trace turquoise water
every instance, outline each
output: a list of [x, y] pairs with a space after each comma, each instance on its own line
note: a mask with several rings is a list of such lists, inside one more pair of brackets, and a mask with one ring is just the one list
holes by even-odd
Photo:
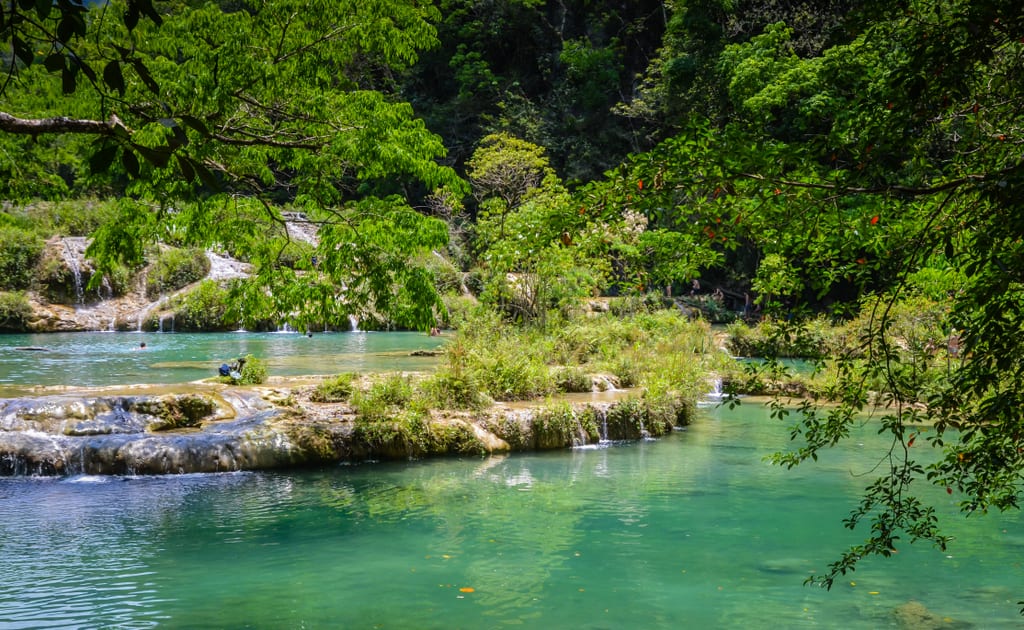
[[[271, 375], [287, 376], [317, 374], [334, 374], [346, 371], [376, 371], [432, 369], [436, 358], [408, 356], [411, 351], [437, 349], [445, 339], [412, 332], [359, 332], [314, 334], [311, 338], [295, 333], [120, 333], [82, 332], [75, 333], [20, 334], [0, 336], [0, 393], [34, 385], [86, 386], [181, 383], [215, 376], [219, 365], [250, 353], [266, 361]], [[142, 342], [148, 346], [143, 350], [138, 349]], [[40, 348], [44, 350], [27, 350], [23, 348]]]
[[965, 519], [955, 514], [956, 495], [927, 491], [939, 503], [943, 525], [957, 539], [947, 552], [904, 544], [893, 558], [872, 560], [829, 592], [801, 583], [860, 537], [840, 525], [885, 447], [869, 426], [845, 448], [804, 469], [789, 472], [763, 463], [764, 455], [785, 445], [787, 431], [759, 406], [747, 404], [737, 410], [708, 409], [692, 427], [664, 439], [581, 450], [487, 458], [336, 467], [317, 471], [129, 478], [0, 479], [0, 627], [347, 628], [897, 628], [893, 610], [914, 600], [938, 615], [984, 628], [1021, 627], [1016, 601], [1024, 598], [1024, 520], [1019, 513]]

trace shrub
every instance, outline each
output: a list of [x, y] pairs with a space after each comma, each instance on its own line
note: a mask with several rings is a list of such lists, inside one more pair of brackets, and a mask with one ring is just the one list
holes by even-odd
[[312, 401], [327, 403], [347, 401], [351, 396], [354, 389], [353, 385], [358, 375], [353, 373], [344, 373], [336, 376], [319, 384], [313, 392], [310, 397]]
[[447, 409], [478, 409], [484, 407], [489, 401], [488, 397], [481, 391], [472, 378], [464, 374], [460, 376], [449, 369], [441, 368], [419, 386], [420, 392], [425, 404], [432, 408]]
[[506, 346], [505, 350], [497, 349], [494, 354], [479, 357], [471, 372], [473, 376], [492, 397], [499, 400], [524, 400], [543, 396], [554, 392], [554, 382], [541, 355], [526, 352], [521, 348], [510, 347]]
[[368, 390], [354, 392], [351, 398], [358, 417], [365, 420], [376, 421], [388, 419], [399, 408], [407, 406], [413, 396], [413, 388], [409, 378], [399, 374], [393, 374], [380, 381], [374, 382]]
[[49, 234], [58, 234], [62, 236], [89, 236], [104, 222], [110, 220], [113, 215], [114, 204], [93, 199], [76, 199], [63, 201], [38, 203], [24, 210], [25, 216], [35, 225], [39, 226]]
[[27, 230], [11, 226], [0, 226], [0, 290], [16, 290], [28, 288], [32, 280], [34, 269], [44, 249], [44, 241], [36, 234]]
[[27, 297], [23, 292], [0, 292], [0, 330], [15, 332], [21, 332], [25, 330], [33, 312]]
[[636, 357], [628, 353], [620, 353], [617, 358], [612, 361], [610, 367], [612, 372], [619, 380], [621, 387], [628, 388], [633, 387], [639, 384], [641, 379], [641, 364]]
[[554, 375], [555, 385], [559, 392], [568, 393], [584, 393], [592, 391], [592, 383], [590, 377], [581, 369], [577, 367], [567, 367], [556, 370]]
[[203, 278], [209, 273], [210, 263], [204, 251], [198, 248], [184, 249], [170, 248], [161, 252], [156, 261], [148, 271], [146, 282], [146, 294], [148, 298], [155, 299], [160, 295], [174, 291]]
[[238, 384], [248, 385], [261, 384], [265, 382], [268, 376], [268, 370], [265, 361], [256, 358], [250, 354], [245, 356], [245, 361], [241, 371], [241, 377]]
[[790, 322], [771, 319], [765, 319], [753, 327], [741, 322], [735, 322], [727, 327], [729, 337], [727, 342], [731, 353], [737, 356], [758, 357], [770, 356], [796, 358], [819, 358], [839, 347], [838, 330], [830, 325], [823, 317], [803, 322]]
[[238, 327], [239, 321], [227, 317], [230, 293], [212, 280], [204, 280], [186, 295], [176, 300], [175, 313], [175, 327], [181, 331], [194, 330], [208, 331], [221, 330], [231, 330]]

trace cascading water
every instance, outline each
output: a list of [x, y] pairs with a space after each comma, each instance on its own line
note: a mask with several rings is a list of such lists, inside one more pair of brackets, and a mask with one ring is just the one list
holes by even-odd
[[348, 318], [350, 326], [352, 332], [361, 332], [359, 328], [359, 323], [358, 319], [355, 315], [349, 314]]
[[718, 377], [708, 379], [710, 390], [706, 392], [702, 399], [698, 401], [698, 406], [705, 407], [714, 406], [720, 404], [726, 396], [722, 379]]
[[65, 262], [72, 273], [76, 296], [76, 304], [84, 304], [84, 287], [82, 277], [81, 268], [77, 251], [73, 250], [69, 238], [63, 238], [62, 241]]
[[318, 226], [310, 220], [304, 213], [294, 212], [283, 212], [282, 217], [285, 221], [285, 225], [289, 238], [311, 244], [315, 246], [319, 243], [318, 230]]

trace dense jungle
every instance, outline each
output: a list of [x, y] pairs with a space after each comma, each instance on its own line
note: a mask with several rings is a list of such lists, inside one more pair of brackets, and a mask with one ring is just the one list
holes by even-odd
[[[888, 556], [905, 541], [947, 546], [933, 509], [914, 490], [931, 483], [958, 497], [964, 514], [1018, 508], [1024, 467], [1024, 7], [1011, 0], [634, 0], [326, 0], [114, 0], [107, 2], [5, 0], [0, 8], [3, 43], [0, 106], [0, 330], [7, 333], [110, 329], [157, 329], [169, 315], [181, 331], [371, 329], [452, 330], [440, 368], [419, 394], [453, 408], [476, 409], [486, 400], [519, 400], [590, 387], [589, 373], [600, 372], [645, 390], [651, 409], [692, 407], [694, 386], [715, 372], [735, 394], [779, 394], [773, 415], [785, 421], [794, 441], [773, 460], [792, 468], [845, 440], [869, 410], [891, 445], [845, 524], [865, 536], [814, 580], [829, 587], [866, 556]], [[813, 375], [787, 375], [783, 358], [802, 358], [818, 368]], [[316, 395], [350, 394], [354, 375], [341, 375]], [[756, 363], [733, 363], [727, 355], [763, 357]], [[915, 452], [937, 452], [927, 465]]]

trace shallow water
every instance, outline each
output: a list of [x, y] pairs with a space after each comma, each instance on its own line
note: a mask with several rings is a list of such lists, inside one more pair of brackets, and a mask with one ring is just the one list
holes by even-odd
[[434, 350], [444, 343], [444, 338], [413, 332], [369, 332], [319, 333], [309, 337], [296, 333], [155, 333], [81, 332], [62, 333], [0, 335], [0, 395], [18, 395], [18, 390], [33, 386], [90, 386], [182, 383], [215, 376], [220, 365], [250, 353], [267, 362], [270, 375], [287, 376], [318, 374], [335, 374], [346, 371], [424, 370], [433, 368], [437, 358], [409, 356], [413, 350]]
[[735, 410], [705, 409], [693, 427], [660, 440], [569, 451], [473, 459], [337, 467], [318, 471], [128, 478], [0, 479], [0, 566], [5, 567], [0, 597], [0, 628], [24, 627], [493, 628], [512, 626], [555, 628], [896, 628], [893, 609], [915, 600], [942, 617], [986, 628], [1020, 627], [1017, 600], [1024, 599], [1024, 521], [1019, 513], [964, 519], [954, 514], [956, 497], [927, 490], [940, 507], [946, 532], [958, 538], [947, 552], [904, 544], [893, 558], [868, 561], [830, 592], [801, 584], [810, 571], [821, 571], [848, 544], [864, 537], [844, 530], [840, 522], [868, 482], [881, 444], [871, 426], [861, 431], [849, 445], [804, 470], [788, 471], [763, 463], [764, 455], [785, 445], [787, 431], [756, 404]]

